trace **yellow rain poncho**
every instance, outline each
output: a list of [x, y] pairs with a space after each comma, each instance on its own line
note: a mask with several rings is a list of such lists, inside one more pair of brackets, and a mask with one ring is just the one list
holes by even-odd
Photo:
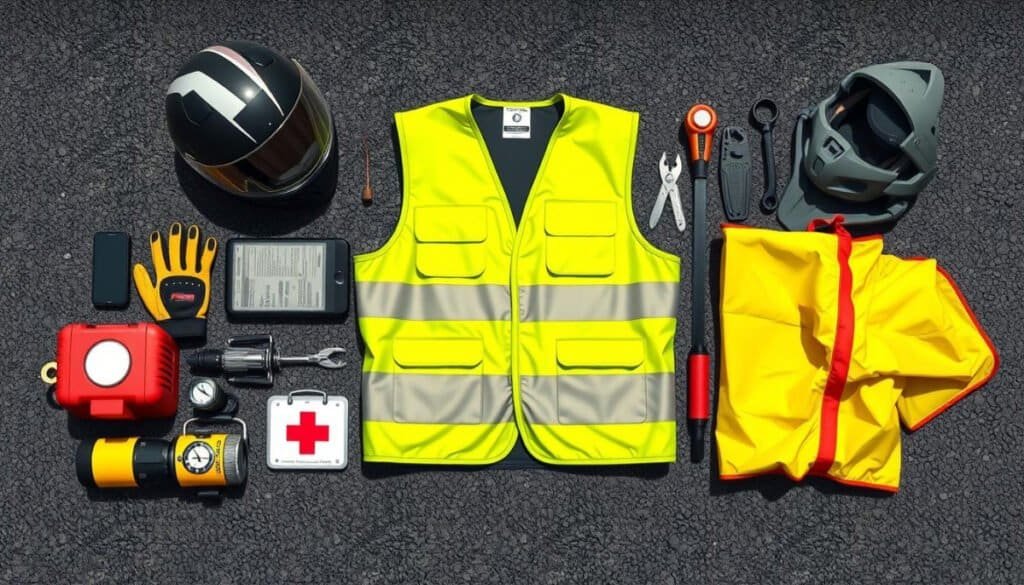
[[992, 344], [949, 276], [930, 259], [906, 260], [883, 254], [881, 237], [851, 238], [838, 218], [831, 223], [834, 233], [777, 231], [730, 226], [724, 228], [721, 307], [722, 361], [716, 432], [721, 479], [739, 479], [766, 473], [783, 473], [798, 481], [808, 475], [824, 476], [841, 483], [891, 491], [898, 489], [900, 473], [900, 421], [913, 431], [989, 380], [998, 368], [998, 356]]

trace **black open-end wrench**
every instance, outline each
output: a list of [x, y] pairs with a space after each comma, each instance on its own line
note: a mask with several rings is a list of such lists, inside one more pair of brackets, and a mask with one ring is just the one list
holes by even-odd
[[777, 195], [775, 166], [773, 150], [773, 129], [779, 113], [778, 106], [770, 99], [765, 98], [757, 100], [751, 109], [751, 119], [754, 126], [760, 129], [762, 136], [762, 153], [765, 181], [765, 188], [760, 204], [763, 212], [767, 214], [773, 213], [777, 209], [779, 201]]

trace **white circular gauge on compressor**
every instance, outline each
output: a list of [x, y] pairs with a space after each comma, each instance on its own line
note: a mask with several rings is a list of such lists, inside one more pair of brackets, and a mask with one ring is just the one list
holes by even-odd
[[201, 441], [195, 441], [187, 446], [182, 454], [182, 464], [187, 471], [194, 474], [202, 474], [210, 470], [213, 466], [216, 454], [213, 448], [205, 442]]

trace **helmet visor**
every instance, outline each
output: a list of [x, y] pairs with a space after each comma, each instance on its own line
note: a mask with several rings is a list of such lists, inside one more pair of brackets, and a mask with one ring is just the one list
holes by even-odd
[[225, 190], [238, 195], [256, 197], [269, 197], [291, 194], [305, 186], [323, 165], [333, 149], [333, 128], [328, 106], [316, 85], [301, 66], [296, 62], [301, 77], [301, 90], [297, 102], [277, 131], [261, 145], [240, 159], [224, 165], [214, 166], [204, 165], [185, 157], [196, 171]]

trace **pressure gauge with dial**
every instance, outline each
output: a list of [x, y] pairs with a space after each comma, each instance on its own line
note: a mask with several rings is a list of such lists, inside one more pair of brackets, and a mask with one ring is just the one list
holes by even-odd
[[226, 405], [227, 399], [226, 395], [214, 379], [210, 378], [200, 377], [192, 380], [189, 387], [189, 399], [192, 406], [195, 410], [206, 413], [214, 413], [222, 411]]
[[202, 441], [195, 441], [186, 447], [181, 456], [182, 460], [182, 464], [187, 471], [193, 474], [203, 474], [210, 470], [215, 461], [216, 453], [210, 445]]

